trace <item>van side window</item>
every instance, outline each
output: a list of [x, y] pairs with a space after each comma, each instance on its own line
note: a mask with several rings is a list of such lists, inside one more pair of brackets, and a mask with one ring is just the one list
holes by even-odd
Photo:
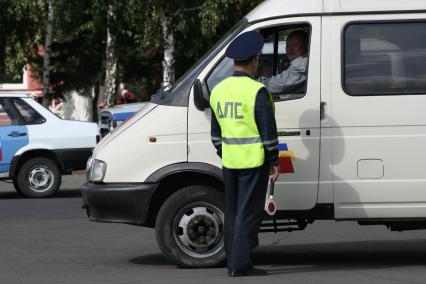
[[13, 103], [15, 107], [18, 111], [24, 120], [26, 125], [27, 124], [41, 124], [45, 122], [45, 118], [43, 117], [37, 112], [29, 105], [27, 103], [20, 99], [15, 99], [14, 98]]
[[2, 101], [0, 101], [0, 126], [8, 126], [12, 125], [12, 120], [9, 115], [6, 111], [4, 107], [4, 102]]
[[[291, 100], [304, 97], [306, 92], [308, 64], [310, 26], [304, 25], [266, 28], [260, 30], [265, 39], [265, 44], [259, 56], [259, 62], [257, 71], [255, 75], [255, 79], [263, 83], [271, 93], [275, 101]], [[225, 56], [216, 66], [207, 77], [207, 87], [210, 92], [220, 81], [233, 74], [234, 61]]]
[[343, 87], [347, 94], [355, 96], [376, 95], [389, 95], [422, 94], [426, 93], [426, 22], [376, 22], [374, 23], [356, 23], [348, 25], [344, 31], [344, 46]]

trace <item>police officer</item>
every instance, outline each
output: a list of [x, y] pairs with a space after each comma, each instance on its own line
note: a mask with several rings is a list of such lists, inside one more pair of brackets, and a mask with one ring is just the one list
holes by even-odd
[[257, 235], [262, 219], [269, 174], [275, 182], [279, 175], [278, 158], [278, 143], [273, 101], [269, 93], [263, 84], [252, 79], [256, 71], [258, 62], [258, 54], [262, 49], [264, 42], [263, 36], [254, 30], [240, 35], [230, 44], [226, 51], [226, 56], [234, 60], [234, 74], [219, 83], [212, 91], [210, 101], [212, 111], [211, 128], [212, 141], [217, 150], [218, 155], [222, 158], [223, 172], [225, 187], [225, 223], [224, 233], [228, 272], [231, 277], [244, 276], [255, 276], [266, 275], [268, 271], [254, 268], [250, 256], [250, 250], [256, 246]]

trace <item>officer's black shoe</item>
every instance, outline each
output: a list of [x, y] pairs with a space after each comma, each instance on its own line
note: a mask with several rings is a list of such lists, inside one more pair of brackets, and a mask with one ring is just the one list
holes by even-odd
[[249, 268], [249, 269], [240, 270], [236, 270], [228, 271], [229, 276], [232, 277], [252, 276], [265, 276], [267, 275], [267, 271], [262, 269], [253, 268]]

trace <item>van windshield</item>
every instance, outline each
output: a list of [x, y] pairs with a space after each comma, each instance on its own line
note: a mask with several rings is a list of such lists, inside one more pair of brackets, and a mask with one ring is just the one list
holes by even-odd
[[223, 47], [247, 26], [248, 22], [245, 17], [232, 28], [214, 45], [190, 68], [179, 79], [168, 91], [161, 89], [151, 98], [151, 102], [163, 105], [177, 106], [188, 107], [189, 92], [195, 79], [203, 69], [219, 51], [223, 49]]

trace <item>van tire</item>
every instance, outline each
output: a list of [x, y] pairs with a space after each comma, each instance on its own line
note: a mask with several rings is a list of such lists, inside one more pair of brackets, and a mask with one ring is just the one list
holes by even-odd
[[216, 267], [224, 264], [225, 256], [223, 232], [224, 212], [224, 194], [210, 187], [200, 185], [186, 187], [178, 191], [169, 197], [164, 203], [160, 210], [157, 218], [155, 227], [157, 240], [160, 248], [167, 259], [181, 267], [188, 268], [190, 267], [195, 268]]
[[24, 196], [32, 198], [39, 198], [48, 197], [57, 192], [61, 183], [61, 174], [58, 166], [55, 162], [47, 158], [42, 157], [38, 158], [33, 158], [25, 161], [18, 171], [17, 180], [18, 187]]

